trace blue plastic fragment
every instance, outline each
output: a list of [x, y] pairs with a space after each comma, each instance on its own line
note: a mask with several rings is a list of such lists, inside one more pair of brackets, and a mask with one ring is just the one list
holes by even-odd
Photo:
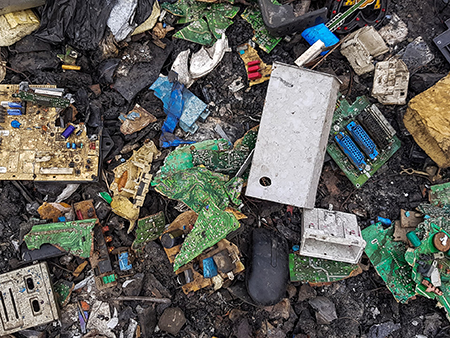
[[20, 128], [21, 124], [19, 121], [15, 120], [14, 119], [11, 123], [11, 126], [14, 128]]
[[405, 211], [405, 216], [408, 217], [410, 216], [410, 212], [409, 211]]
[[203, 260], [203, 276], [206, 278], [211, 278], [217, 275], [218, 273], [218, 269], [216, 264], [213, 259], [213, 257], [210, 257]]
[[299, 251], [300, 247], [299, 245], [295, 245], [291, 247], [293, 248], [292, 249], [294, 252]]
[[160, 147], [167, 148], [167, 147], [178, 146], [182, 144], [191, 144], [195, 143], [195, 141], [191, 141], [183, 140], [179, 138], [173, 134], [168, 132], [163, 132], [160, 137]]
[[61, 222], [65, 222], [66, 220], [67, 219], [63, 216], [59, 217], [58, 216], [58, 221]]
[[126, 271], [131, 269], [132, 267], [132, 266], [129, 262], [128, 258], [129, 258], [128, 252], [123, 252], [118, 255], [119, 265], [121, 271]]
[[[210, 113], [207, 109], [207, 105], [186, 88], [182, 91], [183, 104], [182, 113], [179, 121], [179, 125], [184, 131], [192, 134], [195, 133], [198, 127], [195, 123], [199, 118], [203, 122]], [[169, 81], [167, 76], [161, 76], [151, 85], [150, 90], [154, 90], [154, 93], [163, 103], [165, 113], [168, 114], [173, 84]]]
[[390, 226], [392, 223], [392, 221], [390, 219], [386, 218], [385, 218], [378, 216], [377, 218], [377, 222], [381, 222], [382, 224], [386, 226]]
[[183, 110], [184, 104], [183, 99], [183, 95], [184, 85], [178, 82], [173, 82], [172, 89], [170, 95], [168, 107], [167, 112], [167, 117], [161, 129], [163, 133], [167, 132], [169, 133], [173, 133], [181, 117]]
[[425, 214], [424, 219], [428, 219], [432, 217], [428, 215], [426, 215]]
[[[333, 33], [322, 23], [322, 24], [317, 25], [306, 29], [302, 32], [301, 36], [311, 45], [320, 40], [324, 43], [326, 47], [332, 46], [339, 42], [339, 40], [335, 34]], [[320, 54], [324, 55], [328, 53], [328, 51], [325, 51]]]

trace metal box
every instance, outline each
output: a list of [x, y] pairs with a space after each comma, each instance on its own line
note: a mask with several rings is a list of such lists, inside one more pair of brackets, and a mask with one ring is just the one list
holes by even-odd
[[0, 336], [9, 334], [39, 325], [46, 324], [59, 319], [59, 310], [55, 298], [49, 276], [47, 263], [43, 262], [38, 264], [13, 271], [0, 275], [0, 316], [1, 320], [0, 331]]
[[321, 172], [339, 87], [339, 81], [334, 76], [280, 63], [274, 62], [266, 97], [256, 145], [251, 167], [246, 195], [262, 199], [301, 207], [310, 208], [314, 207], [317, 188]]
[[357, 223], [356, 215], [347, 213], [314, 208], [316, 209], [303, 211], [302, 232], [302, 239], [300, 249], [300, 254], [306, 256], [332, 260], [356, 264], [360, 259], [366, 245], [366, 243], [362, 237], [361, 230]]

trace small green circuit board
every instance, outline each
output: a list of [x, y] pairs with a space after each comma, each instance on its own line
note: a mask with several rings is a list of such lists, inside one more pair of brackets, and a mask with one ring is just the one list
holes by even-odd
[[385, 282], [387, 287], [392, 293], [398, 302], [405, 303], [416, 294], [416, 285], [412, 279], [412, 268], [405, 259], [406, 245], [402, 242], [397, 242], [393, 241], [394, 226], [384, 229], [381, 223], [376, 223], [362, 230], [362, 237], [367, 242], [365, 250], [366, 253], [377, 272]]
[[66, 99], [67, 98], [53, 97], [44, 95], [36, 94], [32, 92], [27, 92], [19, 89], [18, 93], [11, 95], [15, 98], [19, 98], [23, 101], [29, 102], [35, 105], [41, 105], [49, 107], [60, 108], [66, 108], [70, 106], [70, 100]]
[[[359, 189], [368, 179], [374, 175], [376, 171], [384, 165], [400, 147], [401, 143], [393, 129], [375, 105], [371, 105], [367, 97], [363, 96], [358, 98], [351, 106], [345, 98], [342, 98], [337, 101], [336, 109], [333, 116], [329, 140], [327, 148], [328, 153], [353, 184]], [[357, 116], [366, 111], [373, 116], [373, 120], [379, 124], [376, 129], [371, 125], [361, 125], [368, 133], [372, 127], [374, 131], [381, 130], [386, 133], [387, 141], [381, 147], [377, 144], [378, 155], [373, 161], [365, 155], [366, 168], [362, 171], [356, 168], [352, 162], [335, 141], [334, 137], [341, 132], [348, 136], [349, 134], [345, 127], [352, 121], [360, 123]]]
[[60, 249], [82, 258], [86, 258], [90, 257], [93, 247], [93, 234], [92, 230], [98, 219], [88, 219], [86, 220], [72, 221], [48, 224], [40, 224], [33, 226], [30, 232], [24, 236], [24, 240], [29, 250], [39, 249], [42, 244], [48, 243], [53, 245]]
[[182, 266], [188, 263], [199, 255], [204, 251], [217, 243], [224, 238], [231, 232], [238, 229], [240, 224], [237, 218], [231, 213], [221, 210], [211, 202], [198, 212], [198, 217], [194, 227], [187, 236], [181, 247], [179, 254], [175, 257], [174, 266], [174, 272]]
[[148, 242], [152, 241], [158, 238], [164, 230], [165, 226], [165, 217], [162, 211], [158, 213], [138, 220], [137, 223], [136, 234], [136, 238], [132, 245], [132, 249], [138, 252], [142, 251], [142, 250]]
[[358, 264], [353, 264], [317, 258], [307, 257], [293, 253], [289, 255], [289, 261], [290, 279], [292, 282], [315, 283], [325, 283], [338, 281], [358, 274], [362, 271]]
[[180, 0], [174, 3], [165, 2], [161, 4], [161, 8], [176, 16], [180, 17], [176, 23], [182, 24], [191, 23], [174, 34], [174, 38], [179, 38], [209, 46], [213, 44], [221, 37], [221, 33], [225, 31], [229, 26], [233, 24], [232, 18], [234, 18], [239, 11], [239, 7], [226, 3], [208, 3], [191, 0]]
[[[255, 7], [247, 7], [241, 16], [245, 20], [250, 23], [254, 31], [254, 37], [251, 39], [260, 46], [259, 47], [267, 53], [270, 53], [282, 39], [281, 37], [275, 37], [271, 35], [264, 24], [262, 16], [259, 9], [255, 4]], [[275, 0], [272, 0], [272, 3], [279, 5], [279, 2]]]
[[58, 280], [57, 282], [53, 284], [53, 288], [55, 292], [57, 297], [56, 297], [60, 306], [60, 307], [64, 307], [69, 302], [70, 298], [71, 295], [74, 288], [75, 284], [66, 280]]
[[210, 170], [230, 175], [233, 175], [237, 173], [250, 153], [255, 147], [258, 133], [258, 128], [256, 127], [247, 132], [244, 137], [236, 142], [233, 149], [229, 150], [197, 149], [197, 143], [190, 146], [192, 157], [193, 166], [203, 165]]
[[[436, 258], [432, 255], [439, 252], [433, 244], [433, 238], [437, 233], [442, 232], [446, 233], [448, 236], [450, 233], [450, 221], [445, 217], [427, 219], [422, 223], [418, 227], [415, 231], [417, 235], [421, 240], [421, 244], [417, 248], [408, 250], [405, 255], [405, 259], [412, 267], [412, 278], [416, 285], [416, 293], [430, 299], [435, 299], [445, 308], [448, 317], [450, 312], [450, 262], [445, 253], [443, 258]], [[418, 271], [419, 265], [419, 261], [423, 263], [431, 265], [434, 261], [439, 272], [441, 281], [439, 288], [444, 294], [440, 296], [433, 292], [426, 292], [427, 287], [421, 283], [424, 278]]]
[[446, 205], [450, 205], [450, 182], [445, 183], [431, 186], [429, 195], [430, 203], [434, 205], [438, 205], [441, 206]]

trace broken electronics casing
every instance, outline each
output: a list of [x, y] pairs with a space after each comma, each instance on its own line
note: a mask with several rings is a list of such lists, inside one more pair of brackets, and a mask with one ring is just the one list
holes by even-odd
[[304, 209], [302, 217], [302, 239], [300, 249], [300, 255], [332, 260], [349, 263], [356, 264], [360, 259], [364, 250], [366, 243], [362, 237], [360, 229], [358, 225], [356, 215], [342, 212], [316, 208], [311, 210]]
[[249, 176], [246, 194], [248, 196], [299, 207], [313, 208], [321, 170], [323, 163], [327, 141], [339, 86], [339, 82], [334, 76], [275, 62], [273, 68], [268, 88], [256, 145]]
[[[2, 111], [4, 118], [0, 124], [0, 180], [22, 180], [80, 182], [97, 180], [99, 168], [100, 140], [90, 140], [87, 134], [87, 130], [85, 124], [73, 125], [75, 129], [71, 135], [66, 138], [61, 135], [69, 124], [62, 127], [56, 125], [60, 120], [60, 113], [61, 109], [22, 101], [22, 115], [9, 115], [6, 108]], [[0, 85], [0, 101], [19, 102], [12, 95], [19, 92], [19, 85]], [[29, 85], [33, 89], [56, 88], [56, 86], [47, 85], [33, 86]], [[21, 124], [18, 128], [13, 128], [11, 124], [14, 120]]]
[[375, 67], [373, 86], [371, 95], [379, 100], [379, 102], [384, 105], [401, 105], [406, 104], [406, 99], [408, 90], [409, 78], [409, 72], [405, 63], [399, 59], [393, 59], [388, 61], [378, 62]]
[[59, 319], [59, 309], [56, 302], [47, 265], [44, 261], [38, 264], [16, 270], [0, 275], [1, 302], [0, 309], [0, 335], [2, 336], [23, 330], [32, 327], [49, 323]]

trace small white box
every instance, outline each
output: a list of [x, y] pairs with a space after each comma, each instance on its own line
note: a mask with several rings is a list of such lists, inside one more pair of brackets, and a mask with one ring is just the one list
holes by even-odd
[[362, 237], [360, 228], [357, 223], [356, 215], [347, 213], [316, 208], [311, 210], [303, 209], [302, 236], [302, 240], [300, 250], [300, 254], [306, 256], [332, 260], [356, 264], [360, 259], [366, 245]]

